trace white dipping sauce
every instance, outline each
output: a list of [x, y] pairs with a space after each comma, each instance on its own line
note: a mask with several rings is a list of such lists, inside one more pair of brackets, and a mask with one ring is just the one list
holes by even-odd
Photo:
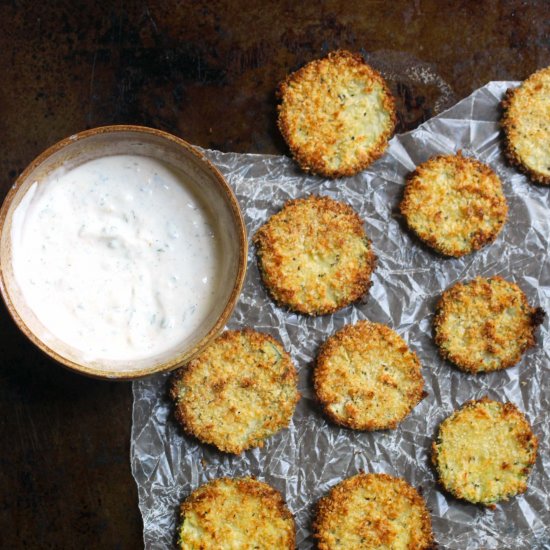
[[42, 324], [56, 337], [81, 352], [85, 359], [134, 360], [156, 356], [179, 344], [202, 323], [212, 307], [218, 285], [217, 270], [220, 245], [215, 222], [210, 211], [183, 176], [166, 165], [149, 157], [128, 155], [116, 155], [92, 160], [67, 172], [58, 171], [45, 181], [31, 186], [14, 212], [11, 233], [14, 275], [25, 300]]

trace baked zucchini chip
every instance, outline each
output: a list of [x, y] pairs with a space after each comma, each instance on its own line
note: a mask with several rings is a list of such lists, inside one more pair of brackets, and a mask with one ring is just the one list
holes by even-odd
[[280, 493], [267, 484], [250, 477], [243, 478], [220, 478], [200, 486], [180, 505], [181, 520], [178, 546], [182, 550], [226, 549], [230, 550], [251, 549], [270, 549], [295, 550], [295, 523], [292, 515], [286, 506]]
[[363, 430], [375, 430], [395, 428], [424, 397], [424, 386], [419, 359], [408, 347], [405, 341], [394, 331], [385, 325], [366, 321], [360, 321], [354, 325], [347, 325], [329, 338], [320, 349], [314, 374], [314, 386], [316, 395], [326, 415], [336, 423], [349, 428]]
[[459, 257], [472, 252], [495, 240], [505, 223], [508, 209], [500, 180], [490, 167], [472, 158], [459, 155], [437, 156], [420, 165], [408, 178], [400, 208], [408, 226], [423, 242], [441, 254], [454, 257]]
[[536, 343], [535, 332], [544, 319], [545, 313], [541, 308], [534, 308], [530, 306], [525, 295], [517, 285], [500, 277], [484, 278], [479, 277], [466, 283], [458, 283], [444, 291], [437, 305], [434, 320], [435, 341], [442, 356], [466, 372], [479, 373], [499, 370], [514, 366], [521, 358], [522, 354]]
[[504, 149], [509, 162], [528, 175], [532, 181], [545, 185], [550, 185], [550, 67], [546, 67], [529, 76], [518, 88], [508, 90], [502, 103], [503, 111], [501, 123], [504, 133]]
[[258, 231], [254, 237], [260, 273], [264, 284], [275, 301], [299, 313], [314, 315], [331, 313], [348, 305], [362, 297], [370, 288], [371, 276], [376, 264], [376, 257], [363, 227], [363, 222], [350, 206], [327, 197], [310, 196], [306, 198], [288, 201], [280, 212], [274, 215]]
[[494, 508], [497, 502], [504, 501], [526, 490], [529, 473], [536, 459], [538, 441], [525, 417], [513, 403], [503, 403], [484, 398], [480, 400], [468, 402], [441, 423], [438, 434], [432, 448], [432, 459], [442, 485], [447, 491], [456, 497], [474, 503]]
[[299, 398], [296, 370], [289, 355], [278, 341], [269, 335], [248, 329], [237, 331], [226, 331], [189, 363], [175, 373], [172, 379], [170, 393], [175, 405], [175, 416], [187, 432], [205, 443], [216, 446], [221, 451], [238, 454], [249, 448], [263, 446], [264, 440], [288, 426]]
[[403, 479], [384, 474], [368, 474], [360, 473], [341, 482], [330, 490], [328, 495], [319, 501], [317, 512], [313, 527], [319, 550], [336, 550], [365, 549], [388, 550], [426, 550], [435, 548], [430, 516], [424, 500], [416, 490]]
[[367, 167], [385, 152], [396, 123], [395, 103], [386, 83], [379, 73], [367, 64], [361, 55], [343, 50], [338, 50], [319, 60], [313, 61], [291, 74], [279, 85], [278, 94], [281, 102], [278, 108], [278, 126], [295, 160], [304, 171], [331, 178], [353, 175]]

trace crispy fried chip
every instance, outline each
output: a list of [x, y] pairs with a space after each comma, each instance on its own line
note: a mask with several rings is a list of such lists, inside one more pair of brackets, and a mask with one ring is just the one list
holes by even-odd
[[525, 416], [511, 403], [502, 403], [485, 398], [478, 401], [470, 401], [442, 422], [436, 439], [433, 445], [432, 459], [443, 487], [456, 497], [487, 506], [493, 507], [496, 502], [507, 500], [511, 497], [526, 490], [528, 475], [536, 459], [537, 441]]
[[294, 158], [303, 170], [332, 178], [352, 175], [364, 169], [383, 154], [394, 130], [396, 118], [394, 100], [383, 78], [365, 62], [361, 55], [340, 50], [331, 53], [323, 59], [312, 61], [286, 78], [279, 87], [278, 95], [281, 100], [279, 107], [278, 124], [281, 132], [289, 147]]
[[443, 293], [437, 306], [434, 321], [435, 341], [443, 357], [448, 359], [464, 371], [475, 373], [499, 370], [515, 365], [527, 349], [535, 344], [535, 330], [542, 321], [545, 313], [542, 309], [530, 307], [524, 294], [518, 286], [499, 277], [478, 278], [466, 283], [457, 283]]
[[408, 178], [402, 203], [400, 208], [409, 228], [425, 243], [441, 254], [457, 257], [470, 253], [493, 241], [501, 230], [506, 220], [508, 208], [499, 178], [488, 166], [474, 159], [465, 157], [460, 154], [452, 156], [441, 156], [435, 157], [420, 165]]
[[322, 347], [319, 353], [314, 374], [314, 385], [316, 394], [327, 416], [335, 422], [346, 427], [363, 430], [374, 430], [395, 428], [399, 422], [405, 418], [424, 396], [420, 362], [415, 353], [411, 352], [404, 340], [395, 332], [387, 326], [367, 321], [361, 321], [354, 325], [348, 325], [329, 338]]
[[311, 196], [304, 199], [291, 200], [256, 233], [254, 240], [257, 251], [258, 263], [263, 281], [274, 300], [297, 312], [313, 315], [331, 313], [359, 299], [368, 291], [376, 259], [360, 218], [350, 206], [326, 197]]
[[251, 478], [220, 478], [203, 485], [193, 492], [181, 505], [181, 526], [179, 532], [179, 547], [183, 550], [202, 550], [206, 549], [233, 550], [273, 549], [288, 550], [295, 550], [295, 526], [293, 517], [287, 508], [280, 493], [267, 484]]
[[320, 500], [314, 525], [314, 536], [317, 541], [319, 550], [375, 549], [380, 550], [425, 550], [435, 548], [430, 516], [423, 499], [414, 488], [402, 479], [383, 474], [366, 474], [362, 473], [346, 479], [334, 487], [329, 494]]
[[505, 136], [505, 149], [506, 155], [510, 162], [518, 168], [529, 175], [532, 180], [541, 184], [550, 185], [550, 67], [546, 67], [534, 73], [523, 82], [519, 88], [509, 89], [502, 103], [503, 111], [501, 123]]
[[288, 425], [293, 414], [299, 395], [297, 388], [297, 374], [290, 357], [279, 342], [269, 335], [248, 329], [238, 331], [226, 331], [186, 366], [176, 372], [172, 380], [171, 395], [176, 405], [176, 417], [187, 432], [206, 443], [214, 445], [222, 451], [238, 454], [249, 448], [263, 446], [264, 440]]

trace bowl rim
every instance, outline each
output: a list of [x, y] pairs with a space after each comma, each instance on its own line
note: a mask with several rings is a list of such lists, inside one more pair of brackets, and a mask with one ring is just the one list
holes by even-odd
[[0, 209], [0, 237], [3, 233], [8, 212], [22, 184], [33, 171], [53, 155], [68, 145], [97, 135], [130, 132], [168, 140], [196, 158], [214, 177], [227, 199], [239, 239], [239, 249], [238, 266], [234, 284], [225, 306], [215, 323], [201, 340], [188, 350], [151, 368], [144, 368], [118, 371], [87, 366], [62, 356], [34, 334], [22, 319], [12, 301], [7, 286], [3, 267], [0, 264], [0, 292], [9, 314], [21, 332], [45, 354], [62, 366], [70, 370], [93, 378], [107, 380], [132, 380], [173, 370], [188, 362], [208, 345], [220, 334], [233, 311], [240, 296], [246, 275], [248, 252], [248, 244], [246, 227], [241, 209], [233, 190], [219, 170], [199, 151], [192, 145], [179, 137], [159, 129], [138, 125], [123, 124], [96, 127], [73, 134], [53, 144], [32, 160], [17, 178], [6, 194]]

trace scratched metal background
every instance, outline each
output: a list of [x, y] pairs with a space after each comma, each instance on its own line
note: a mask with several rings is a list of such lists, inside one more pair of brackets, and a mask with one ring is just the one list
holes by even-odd
[[[414, 127], [490, 80], [519, 80], [550, 62], [548, 1], [445, 0], [333, 1], [309, 3], [199, 0], [192, 2], [158, 1], [0, 0], [0, 199], [26, 164], [46, 147], [77, 131], [102, 124], [137, 123], [162, 128], [203, 147], [235, 152], [286, 153], [275, 126], [274, 88], [286, 72], [335, 47], [359, 49], [388, 78], [399, 105], [399, 132]], [[17, 330], [1, 305], [0, 310], [0, 548], [75, 548], [84, 545], [95, 548], [139, 548], [143, 542], [135, 485], [130, 474], [129, 449], [132, 398], [130, 384], [98, 382], [66, 372], [36, 351]]]

